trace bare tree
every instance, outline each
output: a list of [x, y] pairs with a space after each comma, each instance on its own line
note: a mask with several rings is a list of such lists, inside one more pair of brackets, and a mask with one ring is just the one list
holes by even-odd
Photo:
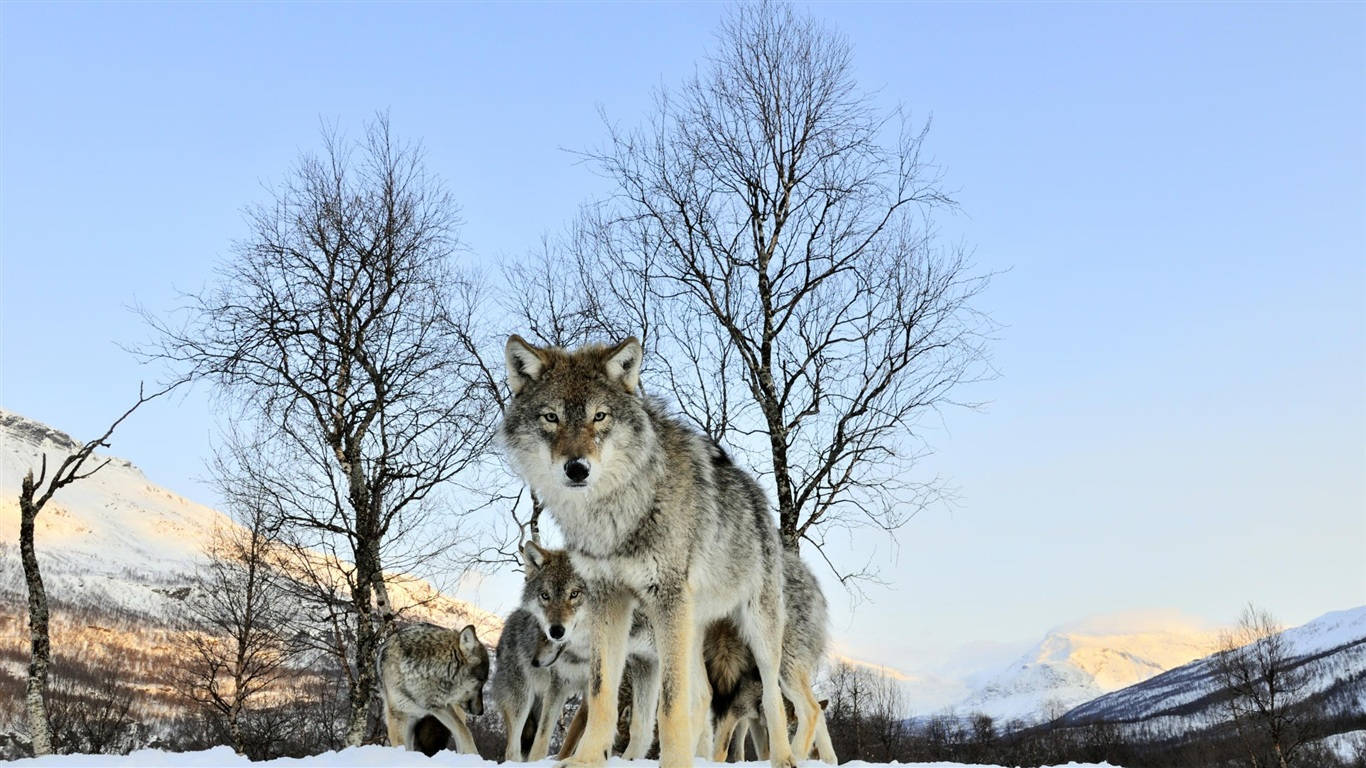
[[386, 117], [380, 115], [358, 142], [325, 131], [322, 155], [306, 154], [269, 203], [248, 210], [249, 236], [220, 267], [216, 287], [188, 298], [183, 324], [150, 317], [162, 340], [149, 356], [169, 361], [193, 378], [207, 380], [255, 426], [262, 447], [242, 469], [277, 499], [282, 528], [299, 543], [349, 566], [346, 576], [354, 635], [349, 744], [360, 744], [369, 730], [376, 649], [383, 621], [392, 613], [383, 571], [443, 550], [445, 543], [414, 535], [434, 509], [432, 494], [481, 460], [491, 437], [492, 409], [464, 343], [472, 317], [468, 278], [453, 268], [458, 217], [445, 185], [426, 171], [421, 148], [394, 140]]
[[242, 725], [244, 713], [272, 690], [286, 673], [291, 650], [288, 634], [292, 610], [287, 600], [286, 575], [279, 570], [273, 526], [277, 518], [261, 495], [231, 483], [224, 488], [230, 509], [243, 527], [217, 530], [206, 554], [208, 559], [197, 573], [190, 608], [189, 652], [176, 676], [180, 692], [192, 701], [225, 717], [234, 750], [246, 754]]
[[1247, 752], [1252, 766], [1259, 768], [1269, 751], [1270, 761], [1281, 768], [1287, 768], [1295, 763], [1297, 754], [1311, 738], [1311, 713], [1298, 705], [1305, 694], [1309, 679], [1309, 670], [1295, 658], [1282, 633], [1283, 627], [1267, 612], [1248, 605], [1244, 610], [1236, 627], [1221, 638], [1220, 649], [1216, 654], [1217, 670], [1226, 697], [1225, 704], [1228, 719]]
[[52, 754], [52, 734], [47, 712], [46, 701], [51, 654], [48, 599], [41, 575], [35, 547], [35, 528], [37, 516], [60, 489], [96, 473], [108, 463], [108, 459], [89, 469], [84, 468], [97, 448], [107, 447], [114, 430], [143, 404], [164, 394], [177, 385], [171, 385], [148, 395], [140, 386], [138, 400], [111, 424], [99, 438], [78, 447], [63, 460], [52, 475], [48, 476], [47, 455], [43, 454], [38, 477], [30, 469], [22, 480], [19, 501], [21, 514], [20, 535], [20, 552], [27, 587], [30, 636], [30, 658], [26, 688], [26, 706], [32, 746], [35, 756]]
[[988, 374], [985, 346], [991, 325], [973, 306], [988, 277], [974, 271], [962, 248], [938, 242], [933, 215], [956, 207], [923, 149], [928, 125], [916, 129], [896, 111], [884, 114], [854, 81], [850, 47], [842, 37], [784, 3], [738, 4], [721, 28], [716, 49], [698, 74], [675, 93], [662, 92], [649, 125], [636, 131], [611, 127], [609, 144], [587, 157], [617, 187], [615, 196], [587, 212], [588, 264], [578, 272], [593, 275], [587, 306], [602, 313], [601, 327], [651, 322], [644, 339], [685, 413], [712, 437], [757, 446], [757, 469], [770, 477], [776, 490], [783, 544], [794, 551], [803, 539], [822, 549], [829, 532], [858, 525], [893, 532], [942, 488], [935, 480], [907, 481], [909, 466], [927, 450], [919, 438], [922, 421], [951, 403], [960, 386]]

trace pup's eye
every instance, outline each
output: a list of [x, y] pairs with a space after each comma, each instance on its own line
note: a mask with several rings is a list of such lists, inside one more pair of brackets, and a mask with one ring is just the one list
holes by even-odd
[[542, 601], [549, 601], [551, 596], [547, 591], [542, 591], [539, 596]]
[[595, 413], [593, 421], [600, 422], [607, 418], [608, 413], [604, 411], [599, 411]]
[[542, 418], [549, 423], [558, 423], [558, 416], [554, 413], [548, 412], [543, 414], [542, 413]]

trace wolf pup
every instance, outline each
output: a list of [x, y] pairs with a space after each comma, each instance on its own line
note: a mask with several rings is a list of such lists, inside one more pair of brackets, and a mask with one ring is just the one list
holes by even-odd
[[505, 760], [518, 761], [523, 759], [522, 733], [535, 706], [539, 704], [535, 735], [525, 758], [534, 761], [545, 758], [549, 750], [549, 741], [566, 699], [587, 687], [587, 637], [582, 638], [578, 651], [583, 656], [576, 659], [572, 650], [562, 664], [557, 664], [576, 635], [581, 609], [586, 606], [586, 583], [573, 568], [566, 553], [544, 549], [530, 541], [523, 550], [526, 573], [521, 606], [508, 617], [497, 651], [498, 663], [493, 682], [492, 693], [503, 717], [507, 733]]
[[477, 753], [475, 742], [465, 720], [465, 712], [479, 716], [483, 711], [482, 688], [489, 675], [489, 658], [472, 624], [457, 632], [427, 623], [413, 623], [400, 626], [385, 640], [379, 651], [377, 664], [385, 716], [390, 744], [415, 750], [414, 726], [426, 715], [433, 716], [450, 731], [461, 753]]
[[[539, 703], [534, 739], [526, 752], [528, 761], [546, 758], [553, 729], [568, 698], [585, 693], [589, 680], [589, 634], [581, 614], [586, 612], [586, 583], [573, 567], [566, 551], [546, 549], [530, 541], [522, 550], [527, 573], [521, 604], [508, 618], [498, 650], [492, 692], [503, 715], [508, 734], [505, 760], [522, 760], [522, 735]], [[624, 754], [628, 759], [642, 758], [652, 743], [657, 686], [651, 647], [648, 658], [635, 664], [640, 682], [631, 719], [631, 740]], [[647, 629], [640, 627], [632, 635], [632, 650], [639, 653], [642, 646], [650, 646]], [[577, 738], [567, 737], [566, 745]]]
[[[821, 760], [833, 764], [838, 762], [829, 737], [823, 710], [813, 692], [811, 682], [819, 668], [828, 640], [828, 607], [818, 583], [805, 562], [795, 553], [785, 552], [783, 556], [784, 592], [786, 619], [781, 658], [781, 685], [784, 696], [791, 702], [796, 721], [796, 729], [791, 746], [795, 755], [809, 756], [814, 745]], [[713, 760], [722, 762], [737, 743], [742, 755], [745, 733], [755, 733], [756, 752], [762, 759], [768, 757], [763, 742], [764, 725], [760, 720], [761, 685], [752, 654], [732, 623], [723, 619], [708, 628], [704, 642], [704, 660], [713, 694], [712, 707], [717, 725]]]
[[667, 414], [663, 405], [638, 393], [642, 347], [633, 337], [611, 347], [591, 345], [573, 351], [536, 347], [513, 335], [505, 347], [511, 393], [501, 430], [513, 463], [563, 531], [575, 567], [589, 582], [591, 625], [591, 680], [587, 726], [571, 764], [598, 766], [605, 762], [615, 728], [618, 688], [624, 668], [633, 606], [639, 604], [653, 631], [661, 670], [660, 724], [661, 768], [689, 767], [694, 749], [710, 755], [711, 744], [700, 740], [709, 732], [700, 629], [719, 618], [732, 617], [754, 655], [763, 683], [762, 704], [771, 738], [771, 763], [777, 768], [794, 766], [778, 683], [784, 615], [779, 538], [762, 489], [710, 441]]

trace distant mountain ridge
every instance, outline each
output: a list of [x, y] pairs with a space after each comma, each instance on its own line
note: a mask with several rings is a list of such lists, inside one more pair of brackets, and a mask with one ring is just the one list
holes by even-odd
[[[1095, 723], [1144, 724], [1174, 736], [1214, 726], [1225, 718], [1220, 706], [1224, 703], [1215, 657], [1207, 656], [1130, 686], [1098, 697], [1066, 712], [1058, 723], [1071, 727]], [[1308, 703], [1327, 715], [1366, 718], [1366, 605], [1327, 614], [1281, 633], [1291, 657], [1288, 669], [1304, 669], [1310, 673], [1304, 694]]]

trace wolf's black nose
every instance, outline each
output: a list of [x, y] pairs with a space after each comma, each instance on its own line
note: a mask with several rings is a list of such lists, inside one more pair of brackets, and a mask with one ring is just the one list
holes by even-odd
[[571, 459], [565, 463], [564, 470], [567, 477], [573, 482], [582, 482], [589, 476], [589, 467], [587, 463], [579, 459]]
[[563, 638], [565, 631], [564, 626], [557, 624], [549, 626], [549, 633], [552, 639], [558, 640]]

